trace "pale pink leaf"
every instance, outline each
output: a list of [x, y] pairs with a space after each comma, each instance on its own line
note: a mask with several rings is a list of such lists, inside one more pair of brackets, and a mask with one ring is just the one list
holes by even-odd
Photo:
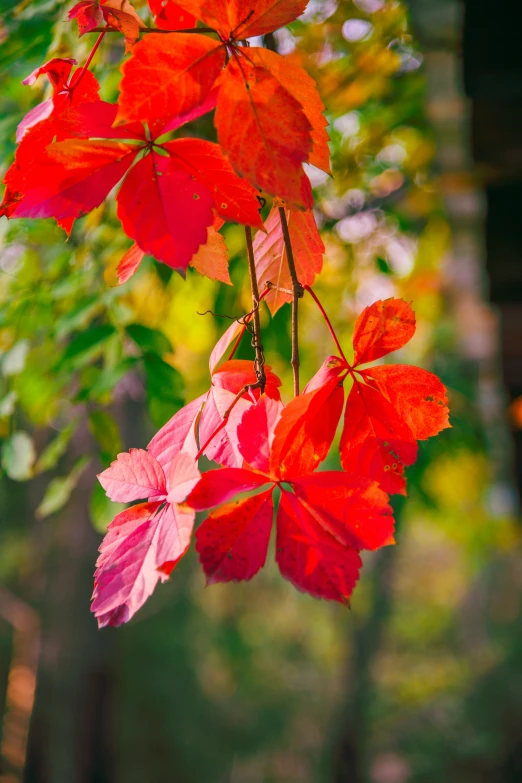
[[130, 502], [145, 498], [152, 498], [165, 495], [167, 491], [164, 472], [162, 467], [153, 455], [142, 449], [130, 449], [130, 451], [118, 454], [117, 459], [111, 463], [110, 467], [97, 476], [107, 495], [115, 502]]

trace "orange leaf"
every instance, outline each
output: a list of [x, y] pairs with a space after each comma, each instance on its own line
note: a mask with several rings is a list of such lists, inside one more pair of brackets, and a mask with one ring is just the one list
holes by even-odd
[[118, 280], [118, 285], [125, 283], [136, 272], [145, 255], [135, 242], [122, 257], [116, 269], [116, 273]]
[[243, 57], [235, 56], [230, 62], [221, 79], [215, 120], [219, 141], [236, 171], [257, 187], [280, 197], [294, 206], [312, 208], [312, 198], [309, 182], [302, 168], [302, 163], [308, 159], [312, 144], [310, 123], [298, 101], [284, 88], [266, 68], [253, 66]]
[[208, 228], [208, 239], [206, 244], [201, 246], [191, 260], [190, 265], [201, 274], [211, 279], [219, 281], [232, 286], [228, 270], [228, 254], [224, 239], [222, 235], [212, 227]]
[[[280, 288], [291, 290], [292, 285], [278, 208], [274, 206], [265, 223], [266, 233], [260, 231], [256, 234], [254, 242], [254, 251], [260, 290], [264, 289], [268, 281]], [[323, 261], [324, 245], [318, 233], [312, 211], [301, 212], [285, 210], [288, 223], [297, 275], [301, 284], [311, 286], [316, 276], [321, 270]], [[292, 294], [274, 288], [265, 298], [270, 310], [273, 315], [284, 303], [292, 301]]]
[[445, 387], [434, 374], [418, 367], [406, 365], [383, 365], [370, 368], [361, 373], [366, 381], [374, 384], [393, 406], [399, 415], [406, 423], [416, 440], [424, 440], [437, 434], [442, 430], [450, 426], [448, 419], [449, 412], [447, 404], [448, 400]]
[[184, 33], [170, 34], [149, 34], [134, 47], [131, 58], [125, 62], [122, 68], [123, 75], [120, 86], [119, 109], [116, 124], [129, 120], [156, 123], [187, 113], [202, 102], [210, 91], [225, 62], [225, 48], [221, 43], [204, 36]]
[[313, 146], [306, 161], [330, 174], [330, 153], [328, 145], [329, 136], [326, 128], [328, 123], [323, 114], [325, 108], [313, 79], [304, 69], [268, 49], [253, 47], [248, 50], [248, 58], [255, 64], [266, 68], [291, 95], [300, 103], [303, 110], [312, 127], [311, 135]]
[[240, 40], [273, 31], [291, 22], [303, 13], [309, 0], [177, 0], [177, 5], [186, 10], [207, 25], [218, 31], [224, 39]]
[[411, 339], [416, 330], [415, 315], [410, 304], [400, 299], [391, 298], [386, 300], [379, 300], [365, 308], [357, 320], [354, 330], [353, 343], [355, 353], [354, 366], [378, 359], [402, 347]]

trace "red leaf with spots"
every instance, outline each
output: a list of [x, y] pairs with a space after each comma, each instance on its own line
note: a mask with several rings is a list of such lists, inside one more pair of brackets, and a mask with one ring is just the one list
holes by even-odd
[[363, 310], [356, 322], [354, 329], [353, 342], [355, 353], [354, 366], [376, 360], [404, 346], [411, 338], [415, 332], [415, 315], [409, 303], [398, 299], [388, 299], [383, 301], [379, 300]]
[[273, 510], [272, 489], [254, 496], [229, 503], [212, 512], [196, 532], [196, 547], [208, 583], [250, 580], [265, 564], [273, 518]]

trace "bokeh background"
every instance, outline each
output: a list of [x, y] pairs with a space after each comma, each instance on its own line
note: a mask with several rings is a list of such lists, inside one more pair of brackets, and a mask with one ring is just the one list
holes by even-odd
[[[189, 271], [186, 282], [150, 259], [123, 287], [113, 287], [115, 265], [128, 246], [110, 202], [78, 222], [68, 243], [51, 221], [0, 221], [0, 434], [2, 441], [0, 500], [0, 777], [1, 783], [520, 783], [522, 779], [522, 560], [517, 496], [522, 482], [522, 85], [521, 8], [519, 0], [409, 0], [311, 0], [305, 16], [265, 43], [304, 64], [318, 82], [330, 121], [334, 179], [310, 172], [316, 191], [316, 216], [327, 248], [324, 271], [316, 286], [346, 347], [357, 312], [375, 299], [393, 295], [412, 300], [418, 321], [417, 334], [399, 358], [434, 370], [449, 388], [453, 428], [421, 446], [419, 462], [409, 470], [409, 498], [395, 502], [399, 545], [368, 557], [350, 610], [303, 596], [282, 580], [271, 562], [252, 583], [207, 588], [192, 552], [126, 628], [98, 631], [88, 609], [96, 550], [115, 509], [95, 483], [95, 474], [125, 447], [142, 447], [174, 411], [208, 387], [207, 354], [230, 321], [197, 313], [208, 310], [237, 317], [250, 309], [241, 229], [226, 229], [234, 287], [220, 285]], [[65, 21], [68, 5], [54, 0], [0, 0], [0, 166], [5, 170], [13, 157], [15, 125], [45, 94], [45, 84], [24, 88], [19, 81], [51, 55], [84, 60], [94, 40], [77, 40], [75, 27]], [[310, 377], [332, 348], [324, 324], [306, 299], [301, 322], [303, 378]], [[288, 312], [286, 306], [272, 319], [262, 315], [268, 361], [291, 390]], [[106, 100], [116, 99], [122, 46], [114, 35], [100, 49], [93, 64]], [[195, 130], [212, 138], [211, 120], [205, 118]]]

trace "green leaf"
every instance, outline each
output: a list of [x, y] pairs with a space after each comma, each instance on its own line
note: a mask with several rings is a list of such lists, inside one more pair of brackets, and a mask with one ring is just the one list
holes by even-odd
[[82, 474], [90, 462], [89, 457], [81, 457], [76, 463], [68, 476], [54, 478], [47, 487], [44, 497], [36, 510], [35, 514], [37, 518], [41, 519], [60, 510], [66, 505]]
[[114, 458], [119, 452], [123, 451], [123, 446], [118, 425], [114, 418], [107, 411], [97, 410], [89, 413], [89, 427], [98, 444], [102, 452], [102, 456], [109, 460]]
[[35, 475], [54, 468], [60, 459], [66, 451], [71, 438], [75, 431], [76, 427], [76, 421], [63, 429], [58, 434], [45, 448], [40, 455], [34, 468]]
[[7, 394], [0, 402], [0, 418], [4, 418], [10, 416], [14, 413], [15, 408], [18, 397], [17, 392], [11, 389]]
[[24, 481], [30, 478], [32, 474], [32, 470], [36, 457], [35, 447], [29, 434], [23, 431], [17, 431], [5, 442], [2, 451], [2, 465], [7, 475], [12, 479], [18, 481]]
[[97, 294], [93, 294], [81, 300], [75, 307], [74, 307], [61, 316], [57, 322], [55, 333], [58, 340], [64, 337], [72, 331], [86, 328], [88, 324], [100, 309], [100, 299]]
[[109, 524], [115, 516], [126, 508], [125, 504], [112, 502], [106, 495], [101, 485], [97, 481], [92, 490], [89, 501], [89, 510], [90, 518], [94, 528], [101, 533], [105, 533]]
[[172, 352], [173, 348], [167, 337], [160, 331], [135, 323], [127, 326], [126, 331], [128, 335], [141, 349], [145, 353], [149, 352], [160, 355]]
[[116, 333], [115, 327], [109, 324], [105, 324], [92, 327], [75, 337], [66, 349], [59, 363], [60, 366], [68, 362], [78, 363], [88, 361], [93, 358], [106, 341]]
[[170, 365], [154, 354], [146, 354], [143, 358], [144, 369], [145, 371], [148, 397], [152, 398], [156, 398], [163, 401], [171, 402], [180, 406], [183, 402], [183, 380], [181, 374]]

